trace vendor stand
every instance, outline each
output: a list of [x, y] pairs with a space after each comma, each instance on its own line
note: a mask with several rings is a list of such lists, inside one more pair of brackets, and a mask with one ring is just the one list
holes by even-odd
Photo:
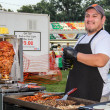
[[[17, 98], [24, 97], [35, 96], [35, 93], [41, 92], [44, 93], [46, 88], [44, 87], [38, 86], [37, 84], [33, 83], [26, 83], [22, 84], [24, 78], [23, 77], [23, 59], [22, 54], [23, 56], [22, 49], [22, 39], [18, 39], [16, 36], [10, 35], [4, 35], [6, 34], [2, 35], [1, 36], [2, 41], [5, 40], [9, 42], [13, 45], [15, 52], [14, 62], [12, 68], [12, 72], [11, 70], [10, 76], [8, 80], [2, 80], [2, 78], [1, 77], [0, 86], [0, 98], [1, 110], [33, 110], [62, 110], [55, 107], [48, 106], [41, 104], [36, 103], [32, 101], [24, 101]], [[77, 103], [82, 103], [86, 105], [96, 104], [97, 102], [87, 100], [83, 99], [68, 97], [67, 101], [69, 100], [73, 100], [79, 102]], [[75, 110], [74, 108], [73, 110]]]

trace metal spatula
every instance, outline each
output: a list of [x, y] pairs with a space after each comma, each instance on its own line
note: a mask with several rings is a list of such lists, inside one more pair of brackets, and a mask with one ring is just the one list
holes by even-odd
[[57, 100], [57, 101], [62, 100], [67, 100], [68, 96], [69, 95], [75, 91], [77, 90], [77, 88], [73, 88], [73, 89], [66, 93], [63, 97], [64, 98], [58, 99]]

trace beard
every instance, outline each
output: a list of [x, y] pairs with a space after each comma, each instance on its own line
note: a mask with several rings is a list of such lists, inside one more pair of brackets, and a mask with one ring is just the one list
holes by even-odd
[[89, 26], [88, 27], [89, 23], [88, 21], [85, 26], [85, 30], [89, 33], [91, 34], [96, 32], [100, 30], [102, 28], [101, 25], [99, 25], [95, 26], [95, 22], [91, 23], [93, 24], [93, 26]]
[[93, 33], [97, 31], [97, 28], [93, 29], [90, 29], [86, 27], [85, 30], [89, 33]]

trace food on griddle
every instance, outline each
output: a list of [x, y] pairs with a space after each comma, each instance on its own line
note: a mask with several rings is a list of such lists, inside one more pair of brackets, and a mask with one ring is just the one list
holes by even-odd
[[[53, 96], [45, 98], [41, 97], [46, 94], [48, 93], [39, 93], [33, 96], [29, 96], [17, 98], [24, 101], [28, 101], [33, 102], [40, 100], [49, 100], [61, 98], [63, 96]], [[52, 94], [47, 94], [50, 95]]]
[[50, 99], [52, 100], [39, 100], [35, 103], [42, 104], [48, 106], [56, 107], [59, 106], [66, 106], [75, 104], [77, 102], [75, 102], [71, 100], [59, 100], [59, 101], [52, 99], [54, 100]]
[[67, 109], [65, 110], [72, 109], [77, 109], [81, 106], [86, 106], [84, 104], [80, 104], [78, 105], [74, 105], [62, 106], [58, 106], [56, 107], [63, 110]]
[[1, 41], [0, 44], [0, 69], [1, 79], [7, 80], [8, 78], [9, 80], [9, 75], [11, 71], [12, 66], [14, 59], [15, 51], [14, 53], [13, 45], [6, 41]]
[[62, 98], [62, 96], [52, 96], [45, 98], [41, 97], [44, 95], [51, 95], [53, 94], [43, 93], [39, 93], [36, 95], [32, 96], [28, 96], [17, 98], [24, 101], [27, 101], [39, 104], [48, 106], [55, 107], [61, 109], [76, 109], [80, 107], [81, 106], [86, 106], [83, 104], [77, 104], [76, 101], [72, 100], [61, 100], [57, 101], [56, 99]]

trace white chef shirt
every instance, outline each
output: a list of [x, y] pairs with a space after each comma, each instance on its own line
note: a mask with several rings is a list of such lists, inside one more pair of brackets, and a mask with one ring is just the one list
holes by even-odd
[[[92, 39], [91, 44], [91, 49], [93, 54], [96, 54], [101, 53], [106, 55], [110, 57], [110, 35], [107, 31], [103, 30], [102, 30], [95, 36], [96, 37]], [[98, 69], [102, 78], [104, 81], [105, 82], [104, 85], [103, 91], [102, 95], [104, 95], [110, 91], [110, 89], [109, 91], [107, 84], [108, 86], [108, 73], [109, 71], [110, 59], [104, 67], [98, 67]], [[90, 39], [94, 36], [94, 34], [89, 36], [87, 34], [82, 36], [78, 39], [78, 41], [75, 46], [79, 43], [78, 42], [80, 43], [78, 44], [89, 43]], [[81, 41], [79, 40], [82, 39]]]

